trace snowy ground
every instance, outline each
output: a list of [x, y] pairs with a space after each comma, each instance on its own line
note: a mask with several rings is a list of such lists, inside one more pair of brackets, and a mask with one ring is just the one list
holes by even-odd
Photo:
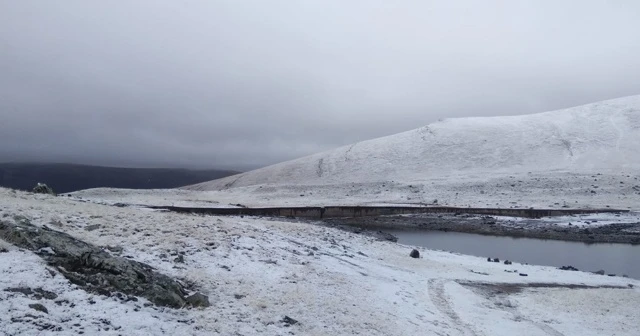
[[526, 218], [502, 216], [490, 216], [497, 220], [518, 223], [522, 223], [527, 225], [542, 226], [574, 226], [580, 228], [592, 228], [616, 224], [640, 223], [640, 212], [636, 211], [632, 211], [625, 213], [607, 213], [579, 214], [566, 216], [546, 217], [534, 220]]
[[[496, 185], [503, 190], [520, 189], [532, 184], [536, 193], [539, 187], [550, 190], [554, 189], [552, 184], [559, 183], [555, 195], [561, 186], [573, 189], [572, 193], [578, 194], [591, 184], [612, 187], [608, 182], [628, 183], [632, 180], [607, 181], [608, 177], [615, 179], [640, 174], [640, 94], [556, 111], [518, 116], [447, 119], [410, 131], [357, 143], [233, 176], [192, 186], [192, 189], [209, 191], [233, 189], [255, 186], [300, 186], [301, 191], [305, 191], [303, 186], [328, 186], [345, 185], [348, 194], [357, 196], [361, 186], [383, 192], [388, 189], [381, 185], [390, 182], [392, 188], [397, 188], [393, 181], [405, 186], [421, 182], [425, 188], [419, 188], [416, 198], [423, 192], [429, 193], [432, 184], [436, 186], [454, 184], [461, 178], [466, 191], [466, 182], [478, 181], [475, 191], [490, 194]], [[549, 202], [574, 201], [540, 197], [543, 207]], [[527, 177], [529, 172], [540, 177], [540, 181]], [[630, 185], [615, 185], [619, 188], [630, 189]], [[573, 175], [562, 172], [576, 173], [576, 182]], [[438, 193], [431, 196], [439, 199]]]
[[73, 196], [100, 202], [159, 205], [218, 207], [229, 207], [239, 203], [249, 207], [270, 206], [321, 206], [344, 205], [416, 205], [433, 204], [464, 207], [537, 208], [608, 208], [640, 210], [640, 175], [636, 172], [575, 173], [569, 172], [547, 172], [512, 174], [490, 174], [482, 176], [451, 176], [407, 182], [388, 182], [350, 183], [330, 185], [257, 185], [210, 191], [172, 189], [168, 190], [134, 190], [101, 188], [74, 192]]
[[[79, 202], [69, 198], [29, 194], [0, 189], [0, 220], [11, 220], [16, 215], [26, 216], [35, 224], [46, 225], [98, 245], [121, 245], [124, 249], [122, 255], [150, 264], [167, 275], [192, 281], [210, 298], [212, 306], [206, 309], [176, 310], [148, 306], [144, 300], [120, 303], [109, 298], [85, 293], [57, 274], [52, 275], [36, 255], [11, 248], [0, 255], [0, 335], [75, 335], [79, 333], [113, 335], [259, 335], [554, 335], [636, 335], [640, 327], [640, 281], [630, 279], [556, 270], [550, 267], [488, 263], [485, 259], [422, 249], [420, 260], [408, 257], [412, 248], [334, 229], [301, 223], [238, 217], [203, 217]], [[36, 299], [4, 290], [16, 287], [42, 288], [58, 295], [55, 299]], [[621, 287], [617, 288], [565, 288], [556, 284]], [[48, 314], [28, 308], [32, 303], [42, 303], [48, 310]], [[286, 315], [300, 322], [289, 327], [281, 321]], [[184, 264], [172, 261], [178, 253], [184, 253]], [[544, 286], [527, 287], [527, 284], [549, 284]], [[136, 199], [146, 201], [138, 192]]]

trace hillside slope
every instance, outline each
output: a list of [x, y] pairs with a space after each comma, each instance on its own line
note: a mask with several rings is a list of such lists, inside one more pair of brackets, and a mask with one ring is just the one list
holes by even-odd
[[354, 183], [375, 183], [388, 181], [408, 183], [462, 176], [483, 176], [487, 174], [516, 174], [548, 172], [571, 172], [588, 174], [598, 172], [616, 173], [640, 171], [640, 95], [595, 103], [563, 110], [521, 116], [448, 119], [414, 130], [390, 136], [362, 142], [306, 157], [282, 163], [234, 176], [186, 187], [192, 190], [211, 191], [258, 185], [324, 185]]

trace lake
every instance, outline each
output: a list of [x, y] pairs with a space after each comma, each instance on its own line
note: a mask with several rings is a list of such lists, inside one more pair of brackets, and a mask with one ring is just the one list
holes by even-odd
[[453, 232], [400, 230], [384, 230], [398, 237], [398, 242], [402, 244], [426, 247], [432, 249], [442, 250], [483, 257], [499, 258], [503, 260], [507, 259], [515, 262], [558, 267], [568, 265], [574, 266], [582, 271], [593, 271], [604, 270], [608, 274], [626, 275], [636, 279], [640, 279], [640, 245], [612, 244], [587, 244], [579, 242], [572, 242], [523, 238], [515, 238], [499, 236], [490, 236]]

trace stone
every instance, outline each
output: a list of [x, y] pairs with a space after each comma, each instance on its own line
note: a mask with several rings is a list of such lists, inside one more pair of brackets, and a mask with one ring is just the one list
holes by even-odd
[[33, 289], [28, 287], [18, 287], [16, 288], [10, 288], [4, 289], [5, 292], [20, 293], [24, 295], [38, 300], [43, 299], [52, 300], [57, 299], [58, 295], [52, 292], [44, 290], [41, 288], [37, 288]]
[[600, 275], [605, 275], [605, 271], [604, 270], [600, 270], [592, 273]]
[[280, 322], [284, 323], [286, 327], [300, 323], [298, 321], [294, 319], [289, 317], [290, 316], [284, 316], [284, 317]]
[[200, 293], [196, 293], [186, 298], [186, 300], [191, 306], [196, 307], [207, 307], [211, 306], [209, 301], [208, 296], [204, 295]]
[[492, 262], [492, 258], [488, 257], [487, 260], [487, 262]]
[[29, 304], [29, 307], [37, 311], [39, 311], [48, 314], [48, 310], [47, 309], [44, 305], [37, 303], [35, 304]]
[[507, 260], [505, 260], [504, 263], [506, 265], [510, 265], [513, 263], [511, 261]]
[[420, 254], [418, 250], [414, 249], [410, 252], [410, 257], [415, 258], [419, 258], [420, 256]]
[[500, 259], [499, 258], [495, 258], [494, 257], [493, 262], [498, 263], [500, 262]]
[[116, 253], [122, 253], [123, 251], [123, 247], [119, 246], [106, 246], [105, 249], [111, 252]]
[[523, 273], [519, 273], [520, 276], [527, 277], [528, 275], [529, 274]]
[[579, 271], [578, 269], [574, 267], [569, 265], [570, 266], [563, 266], [559, 268], [560, 270], [571, 271]]
[[38, 183], [33, 189], [34, 194], [35, 193], [44, 194], [56, 195], [55, 194], [52, 188], [51, 188], [45, 184], [42, 183]]
[[123, 293], [129, 296], [140, 296], [159, 306], [181, 308], [188, 305], [185, 297], [187, 293], [181, 284], [166, 275], [157, 272], [149, 265], [117, 256], [113, 256], [108, 252], [100, 248], [77, 239], [65, 233], [46, 228], [40, 228], [33, 225], [26, 219], [22, 218], [13, 223], [0, 220], [0, 239], [21, 248], [36, 252], [44, 248], [50, 248], [56, 254], [39, 254], [47, 263], [72, 283], [89, 292], [105, 295], [117, 292]]
[[94, 231], [100, 228], [100, 225], [99, 224], [95, 224], [93, 225], [89, 225], [84, 228], [87, 231]]

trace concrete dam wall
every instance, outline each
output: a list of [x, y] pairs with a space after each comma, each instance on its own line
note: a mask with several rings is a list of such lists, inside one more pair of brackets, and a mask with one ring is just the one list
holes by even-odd
[[160, 209], [181, 213], [187, 213], [208, 215], [249, 216], [278, 217], [313, 218], [319, 219], [326, 218], [334, 218], [357, 217], [393, 215], [430, 213], [451, 213], [504, 216], [531, 218], [597, 213], [618, 213], [629, 212], [629, 210], [607, 209], [530, 209], [484, 208], [438, 207], [407, 207], [385, 206], [340, 206], [318, 207], [281, 207], [259, 208], [211, 208], [164, 206], [149, 206], [149, 208]]

